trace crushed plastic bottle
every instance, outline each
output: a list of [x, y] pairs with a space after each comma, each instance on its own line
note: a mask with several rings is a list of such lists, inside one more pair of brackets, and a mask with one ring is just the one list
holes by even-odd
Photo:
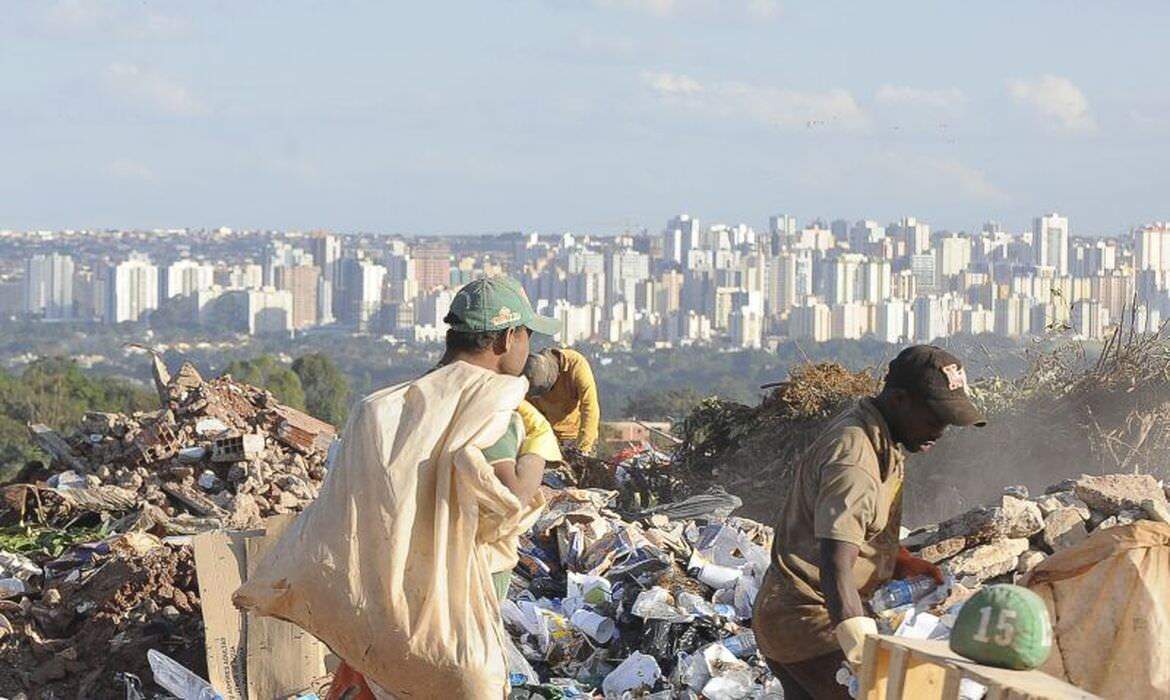
[[844, 663], [836, 672], [835, 679], [839, 685], [844, 686], [851, 698], [857, 698], [859, 691], [859, 680]]
[[898, 607], [915, 603], [935, 589], [937, 585], [934, 579], [928, 576], [918, 576], [908, 579], [891, 581], [876, 590], [871, 600], [871, 607], [874, 612], [878, 613]]
[[181, 700], [224, 700], [222, 695], [215, 690], [209, 683], [161, 652], [151, 649], [147, 653], [148, 662], [152, 671], [155, 683], [162, 687]]

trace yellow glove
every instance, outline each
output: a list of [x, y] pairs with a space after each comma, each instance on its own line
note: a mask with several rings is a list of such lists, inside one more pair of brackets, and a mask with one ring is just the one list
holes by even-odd
[[867, 635], [878, 635], [876, 620], [865, 616], [856, 616], [844, 620], [835, 628], [835, 635], [848, 663], [856, 672], [861, 668], [863, 657], [865, 639]]

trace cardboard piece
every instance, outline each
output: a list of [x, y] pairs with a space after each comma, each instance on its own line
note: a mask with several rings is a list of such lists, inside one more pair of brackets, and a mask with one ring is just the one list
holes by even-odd
[[272, 700], [295, 697], [305, 691], [318, 691], [329, 682], [325, 661], [327, 650], [323, 644], [295, 625], [272, 618], [247, 615], [233, 606], [231, 594], [242, 584], [295, 516], [283, 515], [266, 519], [263, 529], [247, 531], [213, 531], [192, 539], [205, 628], [209, 682], [228, 700]]

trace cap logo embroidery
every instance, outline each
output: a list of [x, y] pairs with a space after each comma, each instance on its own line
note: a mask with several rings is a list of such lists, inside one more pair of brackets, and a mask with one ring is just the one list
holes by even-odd
[[516, 322], [516, 321], [520, 320], [520, 314], [505, 306], [506, 307], [501, 307], [497, 314], [489, 320], [492, 325], [499, 325]]
[[968, 386], [965, 370], [955, 363], [941, 367], [941, 371], [947, 376], [949, 390], [953, 391], [961, 389], [965, 394]]

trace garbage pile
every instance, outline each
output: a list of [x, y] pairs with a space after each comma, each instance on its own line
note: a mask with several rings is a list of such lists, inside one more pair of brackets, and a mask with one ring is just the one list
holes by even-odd
[[131, 697], [126, 688], [153, 687], [145, 652], [158, 649], [199, 674], [206, 676], [204, 637], [190, 535], [222, 528], [247, 529], [270, 515], [299, 511], [318, 494], [335, 428], [278, 402], [270, 393], [225, 377], [205, 381], [189, 363], [172, 376], [156, 357], [155, 378], [161, 409], [132, 415], [89, 412], [73, 434], [62, 435], [42, 425], [29, 426], [34, 441], [53, 458], [49, 468], [26, 471], [21, 482], [0, 488], [0, 695], [34, 691], [34, 697]]
[[773, 390], [755, 407], [711, 397], [701, 402], [683, 422], [679, 431], [682, 441], [674, 457], [674, 471], [692, 492], [701, 492], [716, 483], [744, 500], [742, 515], [770, 523], [778, 504], [777, 489], [789, 481], [789, 469], [817, 435], [820, 426], [857, 398], [875, 394], [880, 388], [880, 381], [871, 370], [851, 371], [836, 362], [802, 364], [793, 368], [788, 379], [765, 387]]
[[616, 511], [617, 491], [568, 487], [547, 491], [548, 508], [521, 542], [520, 560], [501, 611], [516, 646], [511, 658], [513, 697], [593, 697], [596, 690], [608, 697], [704, 698], [714, 699], [779, 697], [779, 687], [759, 657], [750, 625], [752, 605], [769, 562], [772, 528], [730, 514], [740, 502], [724, 493], [696, 496], [674, 504], [661, 504], [624, 518]]

